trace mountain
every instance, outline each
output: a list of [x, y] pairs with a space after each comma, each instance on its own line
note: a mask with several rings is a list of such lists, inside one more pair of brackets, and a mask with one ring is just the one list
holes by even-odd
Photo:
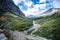
[[56, 12], [60, 10], [60, 8], [51, 8], [46, 11], [41, 14], [46, 14], [44, 13], [48, 14], [46, 13], [52, 13]]
[[32, 15], [30, 15], [26, 17], [30, 18], [29, 19], [33, 20], [37, 17], [36, 16]]
[[24, 17], [25, 16], [21, 10], [20, 10], [18, 6], [16, 6], [12, 0], [0, 0], [0, 10], [5, 10], [5, 11], [13, 13], [19, 16]]
[[51, 16], [51, 15], [55, 13], [53, 12], [56, 12], [60, 10], [60, 8], [52, 8], [50, 9], [49, 9], [46, 11], [40, 14], [36, 15], [29, 15], [28, 18], [33, 19], [41, 18], [47, 16]]
[[[27, 29], [34, 24], [33, 23], [31, 20], [27, 19], [23, 13], [18, 7], [18, 6], [15, 5], [12, 0], [0, 0], [0, 30], [1, 28], [0, 32], [4, 32], [5, 30], [4, 31], [5, 28], [9, 29], [14, 30], [19, 30], [19, 31]], [[12, 24], [13, 24], [13, 25], [12, 26]], [[9, 28], [7, 28], [7, 27], [8, 27]], [[1, 40], [1, 39], [0, 38], [0, 40]]]
[[60, 8], [52, 8], [48, 10], [41, 14], [40, 15], [44, 17], [46, 16], [50, 16], [56, 12], [60, 10]]

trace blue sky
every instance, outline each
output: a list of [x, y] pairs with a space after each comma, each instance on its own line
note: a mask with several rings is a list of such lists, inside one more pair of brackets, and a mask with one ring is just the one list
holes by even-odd
[[13, 0], [16, 5], [19, 6], [20, 10], [22, 10], [22, 11], [26, 16], [31, 15], [38, 15], [46, 11], [51, 8], [60, 8], [60, 4], [59, 6], [60, 2], [60, 0]]

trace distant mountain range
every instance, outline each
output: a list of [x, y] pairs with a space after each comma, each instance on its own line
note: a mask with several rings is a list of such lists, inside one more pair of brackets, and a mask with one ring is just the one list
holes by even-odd
[[39, 18], [52, 15], [53, 13], [59, 11], [60, 9], [60, 8], [52, 8], [50, 9], [49, 9], [46, 11], [38, 15], [29, 15], [28, 18], [33, 19]]
[[0, 0], [0, 10], [4, 10], [8, 12], [10, 12], [22, 17], [25, 16], [21, 10], [20, 10], [18, 6], [16, 6], [12, 0]]

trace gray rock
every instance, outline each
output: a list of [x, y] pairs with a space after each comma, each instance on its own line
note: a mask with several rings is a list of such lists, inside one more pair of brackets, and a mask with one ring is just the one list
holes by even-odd
[[8, 40], [6, 36], [2, 33], [0, 33], [0, 40]]
[[14, 40], [27, 40], [25, 38], [25, 34], [24, 34], [21, 32], [15, 31], [11, 31], [11, 36], [13, 39]]
[[24, 32], [12, 31], [10, 31], [11, 35], [11, 36], [13, 39], [14, 40], [48, 40], [45, 38], [39, 37], [35, 37], [31, 35], [25, 34], [24, 33]]
[[12, 0], [0, 0], [0, 9], [4, 9], [3, 10], [11, 12], [19, 16], [24, 17], [25, 16], [21, 10], [20, 10], [18, 6], [16, 6]]

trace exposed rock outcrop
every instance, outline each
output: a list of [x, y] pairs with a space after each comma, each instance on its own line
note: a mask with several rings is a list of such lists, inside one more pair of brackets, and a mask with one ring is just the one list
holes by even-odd
[[18, 6], [16, 6], [12, 0], [0, 0], [0, 11], [2, 9], [8, 12], [8, 11], [15, 14], [19, 16], [23, 16], [21, 17], [25, 16], [21, 10], [20, 10]]
[[3, 33], [0, 33], [0, 40], [8, 40], [6, 37]]
[[24, 34], [24, 32], [12, 31], [11, 32], [11, 36], [13, 39], [14, 40], [48, 40], [45, 38], [39, 37], [35, 37], [31, 35]]

